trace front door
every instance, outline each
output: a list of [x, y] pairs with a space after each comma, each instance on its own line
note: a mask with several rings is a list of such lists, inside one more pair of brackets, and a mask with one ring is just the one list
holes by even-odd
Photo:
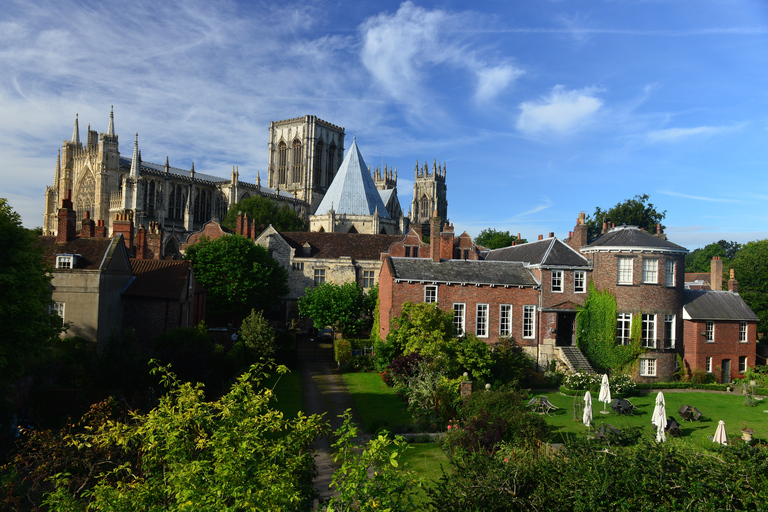
[[726, 384], [731, 382], [730, 359], [723, 359], [722, 362], [722, 383]]
[[556, 346], [568, 346], [575, 345], [575, 341], [574, 337], [576, 312], [560, 312], [557, 314], [556, 341]]

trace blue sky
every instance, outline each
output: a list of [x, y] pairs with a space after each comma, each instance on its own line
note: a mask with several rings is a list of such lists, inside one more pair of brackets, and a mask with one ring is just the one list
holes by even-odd
[[457, 230], [475, 235], [486, 226], [532, 238], [551, 232], [565, 238], [579, 216], [646, 192], [666, 217], [668, 239], [692, 249], [720, 239], [743, 242], [768, 238], [768, 178], [768, 2], [741, 0], [667, 0], [366, 2], [338, 1], [298, 2], [150, 1], [112, 2], [4, 0], [0, 24], [0, 192], [22, 216], [25, 226], [41, 226], [44, 188], [52, 182], [58, 147], [71, 136], [75, 114], [79, 114], [82, 138], [88, 125], [106, 132], [111, 104], [123, 155], [131, 154], [133, 135], [138, 131], [143, 160], [188, 168], [194, 160], [197, 172], [225, 176], [237, 164], [242, 180], [252, 180], [267, 167], [268, 122], [311, 114], [346, 128], [349, 148], [354, 133], [367, 164], [397, 166], [400, 203], [410, 205], [415, 163], [447, 162], [448, 213]]

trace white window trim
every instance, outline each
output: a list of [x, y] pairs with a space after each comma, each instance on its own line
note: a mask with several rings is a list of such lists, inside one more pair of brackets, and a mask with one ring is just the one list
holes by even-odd
[[705, 371], [708, 373], [712, 373], [713, 367], [713, 360], [712, 356], [706, 356], [705, 365]]
[[[522, 329], [523, 339], [535, 339], [536, 329], [536, 305], [523, 305], [523, 322]], [[531, 334], [526, 335], [526, 326], [528, 322], [530, 324], [530, 328]], [[525, 318], [529, 315], [529, 321]]]
[[[438, 301], [438, 287], [435, 285], [425, 285], [424, 290], [424, 302], [431, 303], [437, 303]], [[434, 290], [434, 299], [433, 301], [429, 301], [427, 300], [428, 296], [427, 292], [430, 290]]]
[[[617, 313], [617, 341], [619, 345], [629, 345], [631, 341], [632, 315], [631, 313]], [[618, 334], [618, 327], [620, 323], [623, 324], [627, 319], [629, 322], [629, 326], [627, 330], [628, 334], [625, 339], [622, 335], [621, 338]], [[624, 330], [622, 328], [622, 333]]]
[[675, 285], [676, 261], [669, 259], [666, 262], [666, 272], [665, 283], [667, 287], [674, 287]]
[[[315, 286], [319, 286], [327, 281], [327, 273], [325, 268], [314, 268], [313, 271], [313, 281]], [[322, 280], [318, 282], [318, 278], [322, 278]], [[319, 274], [322, 270], [322, 275]]]
[[[715, 321], [705, 321], [705, 343], [715, 343]], [[710, 326], [712, 327], [710, 331]]]
[[[649, 377], [655, 377], [657, 374], [657, 360], [650, 358], [644, 358], [640, 360], [640, 365], [639, 372], [640, 376]], [[648, 371], [650, 366], [652, 366], [652, 371]]]
[[[480, 303], [476, 305], [476, 324], [475, 328], [477, 337], [480, 338], [487, 338], [489, 335], [488, 323], [489, 317], [489, 304], [485, 303]], [[483, 328], [481, 332], [481, 324]]]
[[646, 323], [651, 324], [653, 327], [651, 331], [652, 337], [648, 338], [642, 337], [642, 345], [643, 347], [655, 349], [657, 346], [657, 314], [642, 314], [641, 317], [642, 325], [641, 332], [647, 332]]
[[[617, 266], [617, 281], [619, 285], [633, 285], [633, 274], [634, 258], [628, 257], [618, 257]], [[628, 272], [622, 272], [622, 262], [629, 265]], [[623, 279], [625, 273], [626, 275], [626, 279]]]
[[658, 259], [654, 258], [644, 258], [642, 265], [642, 278], [644, 284], [658, 284]]
[[[739, 373], [745, 373], [748, 369], [748, 357], [746, 356], [739, 356], [738, 365], [739, 363]], [[743, 368], [742, 365], [742, 358], [744, 362]]]
[[[500, 304], [499, 309], [499, 335], [507, 337], [512, 335], [512, 322], [513, 306], [510, 304]], [[506, 307], [507, 311], [506, 325], [504, 325], [505, 318], [503, 312]]]
[[58, 302], [54, 301], [48, 308], [48, 312], [57, 314], [64, 321], [65, 307], [65, 302]]
[[[587, 289], [586, 280], [586, 271], [574, 271], [574, 293], [586, 293]], [[577, 286], [577, 282], [580, 280], [581, 282], [581, 286], [580, 290]], [[580, 276], [580, 279], [578, 277], [576, 276]]]
[[672, 317], [671, 325], [672, 324], [670, 343], [670, 348], [674, 349], [676, 345], [676, 314], [670, 315], [664, 315], [664, 330], [665, 338], [664, 342], [666, 347], [666, 331], [667, 317]]
[[[551, 270], [551, 291], [554, 293], [563, 293], [564, 289], [564, 270]], [[556, 281], [559, 283], [557, 286], [555, 285]]]
[[56, 269], [61, 269], [70, 270], [74, 268], [75, 256], [71, 254], [60, 254], [56, 256]]
[[[453, 321], [457, 331], [457, 336], [462, 336], [466, 331], [466, 303], [453, 303]], [[458, 323], [457, 320], [457, 306], [460, 306], [461, 316]]]
[[[739, 327], [739, 343], [749, 343], [748, 330], [749, 327], [747, 322], [740, 322]], [[743, 332], [744, 338], [745, 339], [742, 339], [742, 334]], [[742, 332], [742, 328], [742, 327], [744, 328]]]

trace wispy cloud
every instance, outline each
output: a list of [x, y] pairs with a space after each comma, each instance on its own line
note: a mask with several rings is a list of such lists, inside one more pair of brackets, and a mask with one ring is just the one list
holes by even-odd
[[731, 131], [735, 129], [734, 127], [699, 126], [690, 128], [672, 128], [653, 131], [648, 133], [647, 137], [650, 142], [676, 142], [682, 139], [697, 138], [706, 137], [725, 132]]
[[683, 198], [698, 201], [721, 203], [737, 203], [742, 202], [736, 199], [726, 198], [720, 198], [700, 196], [686, 194], [674, 191], [666, 190], [660, 190], [659, 193], [670, 196]]
[[545, 132], [552, 132], [563, 134], [575, 131], [582, 128], [590, 122], [597, 111], [602, 107], [603, 103], [597, 96], [599, 90], [594, 88], [587, 88], [579, 90], [566, 90], [564, 86], [558, 85], [552, 89], [550, 94], [535, 101], [524, 102], [519, 105], [521, 111], [516, 124], [517, 129], [525, 133], [534, 134]]

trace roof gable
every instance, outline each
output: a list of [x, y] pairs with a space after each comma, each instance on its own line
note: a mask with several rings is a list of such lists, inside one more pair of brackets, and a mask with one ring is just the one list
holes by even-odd
[[[301, 257], [308, 257], [322, 259], [336, 259], [342, 257], [350, 257], [357, 260], [379, 260], [382, 253], [388, 252], [391, 245], [404, 239], [404, 235], [363, 234], [353, 233], [305, 232], [278, 232], [279, 236], [295, 250], [295, 255]], [[307, 243], [310, 249], [308, 256], [304, 256], [304, 248]]]
[[130, 264], [135, 277], [125, 291], [125, 295], [129, 297], [147, 297], [165, 299], [181, 299], [187, 285], [191, 262], [187, 260], [153, 260], [131, 259]]
[[519, 261], [530, 265], [551, 266], [585, 267], [590, 265], [586, 258], [559, 239], [555, 238], [541, 240], [488, 251], [484, 260], [497, 261]]
[[[113, 240], [118, 239], [123, 246], [122, 251], [125, 255], [125, 261], [127, 262], [127, 253], [122, 242], [122, 237], [108, 238], [84, 237], [78, 237], [65, 243], [56, 243], [56, 236], [40, 236], [39, 243], [43, 250], [43, 259], [52, 267], [56, 267], [56, 254], [76, 254], [80, 256], [77, 261], [75, 269], [88, 270], [99, 270], [108, 263], [105, 259], [108, 253]], [[112, 250], [119, 250], [116, 245]]]
[[729, 291], [691, 290], [684, 290], [684, 318], [696, 320], [718, 320], [741, 321], [759, 321], [757, 317], [740, 295]]
[[619, 226], [611, 229], [606, 233], [598, 237], [581, 250], [584, 252], [592, 252], [600, 250], [635, 248], [683, 253], [689, 252], [683, 247], [653, 235], [643, 230], [636, 226]]
[[531, 272], [520, 262], [469, 260], [444, 260], [438, 263], [426, 258], [398, 258], [394, 257], [390, 259], [392, 265], [393, 279], [403, 281], [418, 281], [440, 283], [471, 284], [481, 285], [534, 287], [539, 284]]

